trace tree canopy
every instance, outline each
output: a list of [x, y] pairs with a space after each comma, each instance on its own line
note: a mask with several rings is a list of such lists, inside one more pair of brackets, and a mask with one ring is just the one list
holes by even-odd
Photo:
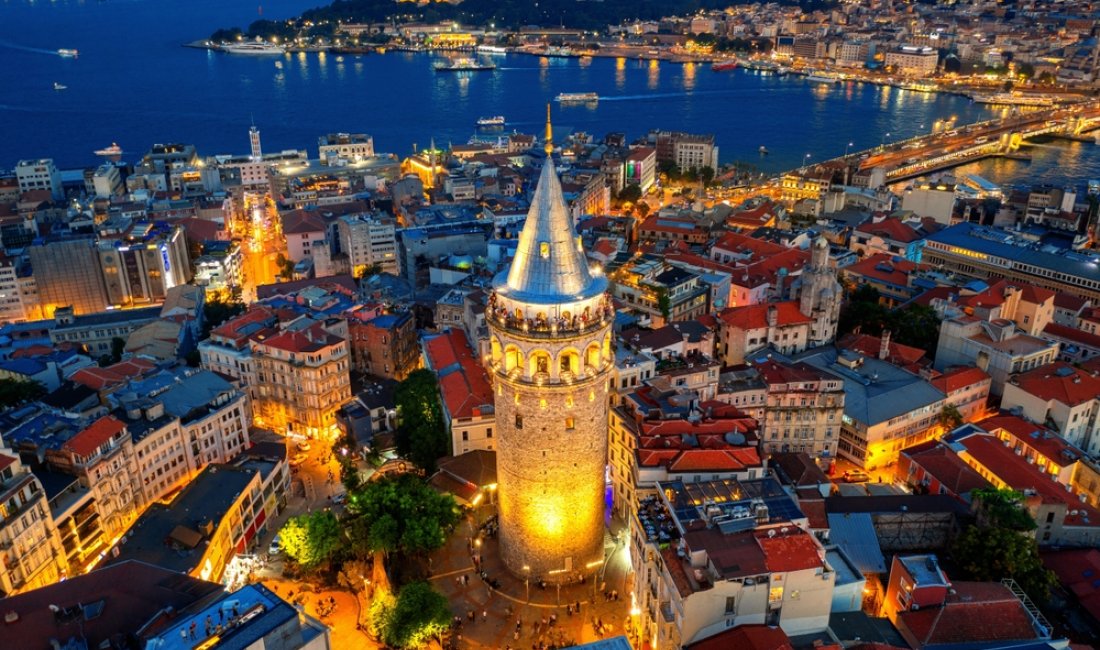
[[45, 387], [37, 381], [24, 381], [8, 378], [0, 378], [0, 408], [18, 405], [38, 398], [45, 394]]
[[1051, 588], [1056, 582], [1053, 573], [1043, 567], [1038, 552], [1037, 542], [1029, 533], [1037, 527], [1034, 521], [1023, 505], [1023, 495], [1011, 489], [976, 489], [972, 494], [976, 507], [976, 522], [965, 529], [952, 546], [952, 555], [968, 579], [982, 581], [999, 580], [1010, 577], [1034, 600], [1041, 603], [1047, 600]]
[[905, 345], [922, 349], [930, 358], [934, 356], [938, 342], [940, 320], [932, 308], [921, 305], [910, 305], [903, 308], [892, 310], [879, 302], [879, 292], [871, 285], [861, 285], [850, 293], [841, 311], [838, 326], [838, 334], [847, 334], [859, 327], [862, 333], [879, 336], [887, 329], [891, 331], [893, 341]]
[[341, 530], [338, 520], [330, 510], [324, 510], [302, 515], [289, 519], [279, 534], [285, 553], [305, 569], [311, 569], [330, 559], [341, 546]]
[[443, 418], [439, 389], [435, 373], [425, 368], [412, 373], [398, 385], [395, 394], [398, 423], [395, 440], [398, 453], [426, 472], [434, 471], [437, 459], [450, 453], [450, 443]]
[[408, 584], [401, 589], [392, 607], [383, 607], [376, 613], [381, 620], [382, 639], [389, 645], [400, 648], [420, 648], [447, 630], [451, 623], [451, 614], [447, 599], [433, 588], [429, 583], [420, 581]]
[[430, 552], [442, 547], [450, 530], [458, 520], [458, 509], [453, 497], [438, 493], [413, 474], [391, 475], [363, 484], [360, 490], [349, 495], [348, 509], [355, 517], [351, 524], [352, 547], [363, 554], [377, 552], [415, 554]]

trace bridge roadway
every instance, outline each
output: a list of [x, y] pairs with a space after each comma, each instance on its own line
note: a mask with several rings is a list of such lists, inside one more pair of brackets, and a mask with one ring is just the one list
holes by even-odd
[[856, 164], [857, 169], [885, 168], [887, 182], [895, 182], [972, 162], [986, 157], [1009, 153], [1016, 150], [1025, 140], [1046, 134], [1075, 137], [1100, 127], [1100, 101], [1092, 100], [1074, 105], [1027, 112], [959, 127], [935, 134], [924, 135], [858, 152], [823, 163]]

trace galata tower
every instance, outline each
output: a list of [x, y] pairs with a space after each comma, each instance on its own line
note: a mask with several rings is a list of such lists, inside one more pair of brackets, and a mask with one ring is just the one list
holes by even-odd
[[608, 282], [599, 270], [591, 270], [564, 199], [552, 157], [552, 132], [548, 106], [545, 141], [546, 158], [510, 269], [495, 278], [487, 316], [491, 337], [490, 371], [495, 383], [495, 412], [499, 435], [497, 459], [500, 547], [505, 566], [518, 577], [560, 584], [596, 569], [603, 560], [605, 472], [607, 453], [607, 392], [612, 359], [610, 328], [614, 314], [607, 292]]

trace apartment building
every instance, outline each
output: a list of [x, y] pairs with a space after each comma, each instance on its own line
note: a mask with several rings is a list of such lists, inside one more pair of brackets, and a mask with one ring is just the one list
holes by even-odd
[[419, 365], [418, 335], [412, 311], [371, 316], [359, 317], [357, 313], [348, 314], [348, 329], [352, 366], [357, 371], [384, 378], [402, 380]]
[[1033, 422], [1052, 427], [1069, 443], [1095, 456], [1100, 454], [1100, 389], [1100, 377], [1094, 372], [1077, 368], [1068, 363], [1060, 361], [1015, 375], [1005, 385], [1001, 404], [1004, 409], [1019, 408], [1023, 416]]
[[51, 198], [56, 201], [64, 199], [64, 195], [60, 170], [56, 166], [53, 159], [30, 159], [17, 161], [15, 172], [19, 190], [22, 193], [38, 190], [45, 190], [49, 191]]
[[643, 497], [631, 522], [632, 559], [636, 577], [634, 599], [638, 606], [642, 640], [655, 648], [681, 648], [741, 624], [763, 624], [780, 627], [789, 635], [818, 632], [828, 627], [836, 576], [819, 541], [804, 529], [808, 520], [771, 476], [751, 481], [722, 480], [688, 484], [677, 481], [659, 484], [655, 496]]
[[375, 153], [372, 137], [366, 134], [338, 133], [331, 133], [318, 138], [318, 158], [327, 165], [337, 165], [340, 161], [351, 162], [358, 162], [364, 159], [374, 157]]
[[1006, 319], [987, 321], [971, 316], [945, 319], [941, 324], [935, 359], [935, 369], [945, 370], [955, 366], [974, 366], [988, 374], [991, 379], [991, 393], [1001, 395], [1011, 375], [1028, 371], [1052, 363], [1057, 357], [1060, 345], [1020, 332], [1015, 323]]
[[327, 331], [322, 323], [316, 323], [301, 330], [287, 330], [262, 340], [252, 340], [251, 345], [256, 381], [254, 412], [256, 424], [283, 434], [293, 433], [319, 439], [331, 439], [337, 435], [335, 412], [351, 398], [349, 345], [346, 340]]
[[925, 78], [933, 76], [937, 70], [939, 55], [936, 49], [926, 46], [903, 45], [899, 48], [886, 52], [884, 64], [889, 68], [893, 68], [895, 72], [904, 76], [925, 77]]
[[766, 404], [761, 425], [761, 449], [768, 454], [779, 452], [804, 452], [821, 464], [827, 466], [836, 456], [844, 413], [845, 397], [843, 381], [838, 377], [806, 363], [788, 363], [769, 359], [761, 363], [755, 364], [754, 368], [764, 385]]
[[383, 272], [399, 275], [400, 271], [397, 250], [395, 222], [392, 218], [371, 214], [350, 214], [341, 216], [336, 222], [340, 251], [346, 255], [353, 275], [359, 278], [368, 267], [376, 266]]
[[6, 597], [57, 582], [67, 574], [69, 567], [59, 534], [47, 504], [46, 493], [37, 477], [10, 450], [0, 447], [0, 596]]

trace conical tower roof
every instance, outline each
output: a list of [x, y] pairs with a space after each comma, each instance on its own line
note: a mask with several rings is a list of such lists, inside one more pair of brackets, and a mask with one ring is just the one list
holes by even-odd
[[[540, 304], [566, 302], [601, 293], [606, 287], [606, 280], [592, 276], [579, 238], [576, 234], [571, 216], [566, 206], [561, 186], [552, 159], [548, 154], [537, 185], [525, 223], [518, 240], [517, 250], [502, 290], [515, 299]], [[551, 150], [549, 116], [548, 112], [546, 149]]]

